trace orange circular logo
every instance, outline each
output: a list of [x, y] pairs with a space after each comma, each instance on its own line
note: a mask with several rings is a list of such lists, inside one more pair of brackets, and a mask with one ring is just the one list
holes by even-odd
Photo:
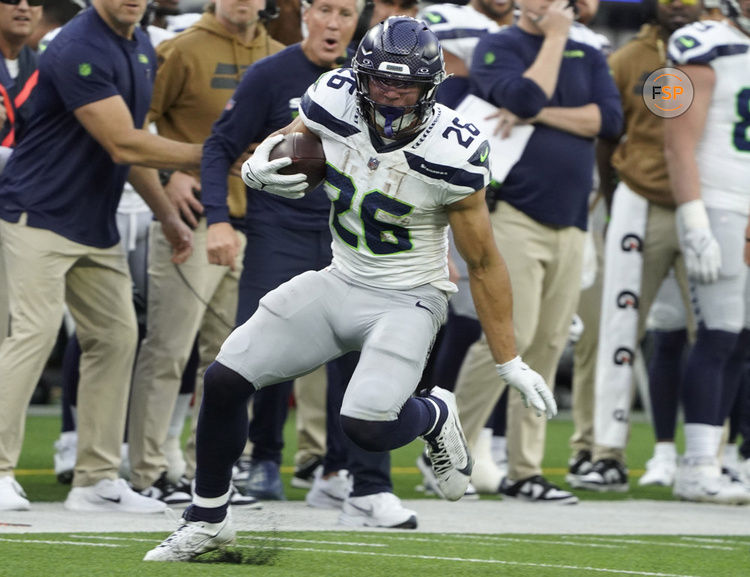
[[663, 118], [674, 118], [684, 113], [692, 103], [694, 94], [692, 82], [684, 72], [676, 68], [664, 67], [653, 71], [645, 80], [642, 90], [642, 97], [647, 108], [656, 115]]

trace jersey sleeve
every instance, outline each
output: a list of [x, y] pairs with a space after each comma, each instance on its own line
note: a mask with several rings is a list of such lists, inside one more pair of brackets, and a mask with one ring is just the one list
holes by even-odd
[[727, 40], [725, 25], [715, 21], [699, 21], [683, 27], [674, 32], [670, 38], [668, 46], [668, 58], [674, 65], [703, 64], [708, 64], [717, 57], [725, 55], [731, 48]]
[[346, 68], [328, 72], [320, 76], [317, 81], [310, 86], [302, 97], [299, 108], [300, 116], [307, 128], [319, 136], [326, 136], [341, 141], [361, 131], [356, 121], [356, 99], [355, 95], [356, 83], [351, 69]]
[[489, 163], [490, 145], [484, 134], [452, 109], [438, 105], [441, 117], [430, 133], [431, 141], [424, 156], [418, 154], [420, 147], [415, 148], [416, 155], [405, 151], [410, 168], [424, 176], [439, 182], [443, 191], [445, 203], [450, 204], [488, 186], [490, 178], [490, 168]]
[[113, 79], [113, 70], [107, 52], [85, 42], [68, 42], [58, 50], [53, 58], [45, 60], [40, 65], [43, 69], [43, 73], [51, 77], [68, 111], [72, 111], [82, 106], [120, 94]]

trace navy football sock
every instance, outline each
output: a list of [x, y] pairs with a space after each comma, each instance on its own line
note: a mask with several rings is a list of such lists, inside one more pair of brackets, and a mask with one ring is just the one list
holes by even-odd
[[[248, 425], [247, 402], [255, 390], [251, 383], [234, 371], [214, 361], [204, 374], [204, 394], [199, 417], [196, 438], [196, 453], [197, 463], [195, 493], [204, 498], [216, 498], [225, 495], [229, 490], [231, 482], [233, 464], [241, 455], [246, 443]], [[195, 507], [190, 514], [208, 522], [204, 507]]]
[[[750, 330], [745, 329], [740, 332], [738, 336], [733, 350], [726, 363], [721, 398], [721, 405], [717, 425], [723, 423], [727, 416], [729, 416], [735, 404], [743, 375], [743, 369], [747, 360], [750, 355]], [[738, 428], [738, 426], [735, 426], [735, 435]]]
[[675, 331], [652, 331], [653, 343], [653, 351], [648, 369], [649, 383], [649, 392], [651, 401], [655, 436], [657, 440], [669, 440], [674, 439], [676, 424], [680, 385], [682, 374], [683, 354], [687, 340], [687, 331], [684, 329]]
[[[432, 428], [437, 416], [434, 406], [426, 399], [419, 397], [414, 397], [407, 400], [399, 414], [398, 419], [393, 421], [370, 421], [341, 415], [341, 424], [344, 432], [355, 444], [368, 451], [388, 451], [405, 445]], [[444, 422], [447, 411], [441, 408], [441, 417]], [[442, 404], [442, 401], [435, 401]]]
[[685, 422], [699, 424], [718, 425], [721, 402], [721, 395], [723, 376], [726, 363], [734, 347], [737, 338], [737, 334], [719, 330], [709, 330], [702, 326], [698, 330], [697, 339], [688, 357], [683, 384], [682, 397], [685, 410]]

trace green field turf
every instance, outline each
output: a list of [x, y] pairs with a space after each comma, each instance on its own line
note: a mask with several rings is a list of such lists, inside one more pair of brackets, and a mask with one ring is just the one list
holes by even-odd
[[[56, 482], [53, 472], [53, 442], [59, 437], [60, 419], [56, 416], [30, 416], [27, 420], [26, 439], [16, 475], [32, 501], [63, 501], [69, 488]], [[671, 489], [662, 487], [638, 487], [637, 479], [642, 475], [646, 460], [651, 457], [653, 446], [652, 427], [641, 419], [633, 424], [627, 452], [628, 465], [631, 472], [630, 479], [631, 491], [626, 494], [600, 494], [584, 491], [576, 492], [582, 500], [591, 499], [619, 500], [624, 499], [672, 499]], [[569, 453], [568, 441], [573, 431], [573, 423], [568, 419], [558, 417], [548, 423], [546, 454], [544, 464], [544, 473], [550, 480], [563, 486]], [[414, 461], [424, 446], [420, 440], [391, 453], [394, 490], [398, 496], [405, 499], [416, 498], [423, 496], [414, 488], [422, 482]], [[282, 471], [287, 499], [300, 500], [304, 498], [305, 490], [292, 488], [290, 482], [293, 470], [293, 459], [296, 443], [294, 411], [287, 420], [285, 431], [286, 446]]]
[[[207, 554], [194, 563], [145, 563], [141, 561], [144, 553], [157, 544], [163, 536], [146, 533], [112, 534], [62, 534], [0, 535], [0, 576], [37, 577], [45, 575], [61, 575], [80, 577], [107, 576], [188, 577], [192, 576], [315, 577], [413, 577], [425, 575], [467, 577], [595, 577], [599, 576], [702, 577], [747, 577], [750, 565], [750, 537], [712, 538], [668, 536], [547, 536], [533, 535], [407, 534], [400, 532], [287, 532], [256, 534], [241, 533], [230, 555]], [[236, 558], [241, 556], [250, 564], [236, 564]]]
[[[0, 577], [35, 577], [60, 574], [67, 577], [164, 576], [219, 576], [350, 577], [355, 576], [380, 577], [457, 576], [547, 577], [630, 576], [659, 577], [750, 577], [750, 536], [718, 536], [642, 535], [510, 535], [432, 534], [397, 531], [363, 531], [239, 533], [237, 543], [223, 555], [210, 554], [191, 564], [142, 563], [142, 556], [164, 538], [167, 533], [46, 533], [12, 534], [0, 529]], [[57, 484], [52, 469], [53, 443], [59, 433], [60, 419], [56, 416], [32, 416], [28, 418], [25, 444], [17, 475], [32, 501], [63, 501], [69, 487]], [[631, 492], [627, 494], [599, 494], [577, 491], [581, 499], [672, 499], [670, 488], [639, 488], [636, 483], [651, 452], [653, 440], [650, 426], [642, 421], [633, 424], [627, 459], [631, 470]], [[562, 484], [569, 452], [567, 444], [573, 424], [563, 417], [549, 422], [545, 473], [552, 481]], [[422, 481], [414, 464], [422, 445], [416, 442], [393, 453], [393, 479], [396, 494], [405, 499], [422, 497], [415, 487]], [[292, 414], [285, 431], [288, 444], [283, 470], [289, 500], [303, 500], [305, 491], [290, 487], [294, 446], [294, 420]], [[750, 514], [748, 510], [748, 531], [750, 535]]]

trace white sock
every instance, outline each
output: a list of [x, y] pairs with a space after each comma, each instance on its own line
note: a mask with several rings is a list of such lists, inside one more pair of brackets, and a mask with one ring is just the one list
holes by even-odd
[[180, 438], [182, 434], [187, 415], [190, 408], [190, 403], [193, 395], [192, 393], [178, 394], [171, 418], [168, 433], [168, 437], [175, 437]]
[[733, 443], [731, 444], [727, 443], [724, 447], [723, 453], [721, 461], [723, 466], [728, 468], [732, 470], [737, 470], [739, 466], [739, 454], [737, 445]]
[[685, 439], [685, 459], [712, 459], [716, 457], [717, 451], [715, 426], [697, 423], [687, 423], [684, 425]]
[[655, 458], [672, 459], [676, 459], [677, 454], [676, 447], [674, 442], [657, 442], [654, 447], [654, 451], [653, 455]]
[[491, 451], [493, 460], [497, 463], [507, 462], [507, 441], [506, 437], [502, 436], [492, 436], [491, 441]]

